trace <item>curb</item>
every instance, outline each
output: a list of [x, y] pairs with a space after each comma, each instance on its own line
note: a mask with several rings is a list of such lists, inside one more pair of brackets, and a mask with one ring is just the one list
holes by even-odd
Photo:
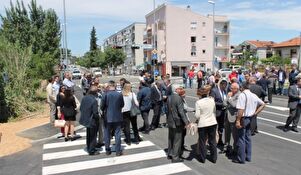
[[[56, 138], [61, 135], [61, 133], [57, 133], [59, 134], [56, 134], [52, 136], [46, 138], [35, 140], [33, 140], [29, 143], [33, 143], [32, 144], [40, 142], [45, 141]], [[74, 129], [74, 131], [76, 131], [84, 128], [84, 126], [80, 125], [78, 127], [77, 125]]]

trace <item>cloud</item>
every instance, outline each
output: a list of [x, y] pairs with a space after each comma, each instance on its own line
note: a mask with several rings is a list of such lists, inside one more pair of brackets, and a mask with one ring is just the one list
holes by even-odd
[[229, 16], [230, 19], [233, 20], [245, 21], [246, 23], [248, 21], [250, 26], [255, 25], [257, 25], [266, 28], [275, 28], [275, 27], [288, 30], [294, 30], [299, 31], [301, 28], [301, 23], [297, 22], [297, 19], [301, 19], [301, 6], [296, 6], [294, 7], [289, 9], [275, 10], [271, 9], [261, 10], [250, 9], [241, 11], [238, 11], [224, 12], [225, 15]]
[[238, 9], [248, 9], [252, 7], [253, 6], [251, 2], [242, 2], [235, 4], [233, 7], [233, 8]]

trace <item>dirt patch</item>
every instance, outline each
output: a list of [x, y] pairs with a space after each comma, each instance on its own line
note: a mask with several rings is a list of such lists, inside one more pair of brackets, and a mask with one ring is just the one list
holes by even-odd
[[7, 123], [0, 124], [0, 135], [2, 134], [0, 146], [0, 157], [13, 154], [14, 153], [24, 150], [30, 147], [31, 147], [30, 139], [24, 138], [21, 137], [16, 135], [16, 133], [38, 126], [42, 125], [46, 123], [49, 123], [49, 107], [47, 104], [43, 104], [42, 109], [37, 112], [29, 115], [27, 115], [31, 117], [23, 117], [23, 119], [18, 121], [15, 121]]

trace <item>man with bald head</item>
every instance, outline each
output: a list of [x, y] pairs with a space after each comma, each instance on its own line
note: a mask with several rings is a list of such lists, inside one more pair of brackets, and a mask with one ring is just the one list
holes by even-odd
[[[236, 106], [240, 92], [238, 83], [232, 83], [230, 88], [230, 92], [227, 95], [227, 97], [225, 101], [224, 100], [224, 105], [227, 106], [227, 114], [225, 120], [225, 136], [226, 154], [230, 155], [236, 152], [235, 145], [236, 145], [237, 135], [236, 137], [235, 123], [238, 110], [237, 110]], [[231, 136], [232, 134], [233, 141], [233, 145], [232, 147], [230, 143], [231, 141]], [[233, 147], [234, 149], [234, 150], [232, 149]]]

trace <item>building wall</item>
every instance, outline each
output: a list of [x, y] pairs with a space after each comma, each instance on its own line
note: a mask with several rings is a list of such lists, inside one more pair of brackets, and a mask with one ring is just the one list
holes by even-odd
[[[285, 47], [281, 48], [273, 48], [273, 54], [277, 54], [277, 51], [281, 51], [281, 57], [284, 58], [298, 58], [299, 53], [300, 51], [300, 47]], [[291, 54], [291, 50], [296, 50], [296, 53], [295, 54]]]
[[257, 57], [260, 59], [265, 59], [267, 54], [267, 52], [266, 48], [258, 48], [257, 51]]
[[[162, 61], [160, 55], [164, 54], [163, 61], [166, 61], [166, 73], [174, 74], [173, 69], [180, 69], [185, 67], [189, 68], [193, 65], [198, 69], [200, 68], [199, 64], [203, 64], [207, 65], [203, 69], [208, 68], [212, 70], [212, 64], [213, 56], [212, 52], [213, 46], [213, 31], [212, 18], [195, 13], [190, 10], [168, 5], [164, 5], [156, 9], [155, 14], [156, 19], [155, 20], [160, 26], [158, 31], [157, 40], [157, 48], [159, 56], [159, 61]], [[230, 48], [229, 43], [229, 23], [226, 17], [221, 16], [216, 18], [219, 22], [216, 22], [216, 36], [217, 40], [215, 54], [218, 61], [225, 57], [229, 60], [229, 52]], [[152, 30], [151, 33], [156, 34], [154, 27], [154, 17], [152, 12], [146, 16], [147, 28]], [[196, 54], [191, 56], [192, 47], [193, 45], [196, 49]], [[192, 43], [191, 41], [191, 37], [196, 37], [196, 42]], [[225, 24], [227, 24], [227, 28], [225, 29]], [[153, 40], [153, 35], [150, 39]]]

